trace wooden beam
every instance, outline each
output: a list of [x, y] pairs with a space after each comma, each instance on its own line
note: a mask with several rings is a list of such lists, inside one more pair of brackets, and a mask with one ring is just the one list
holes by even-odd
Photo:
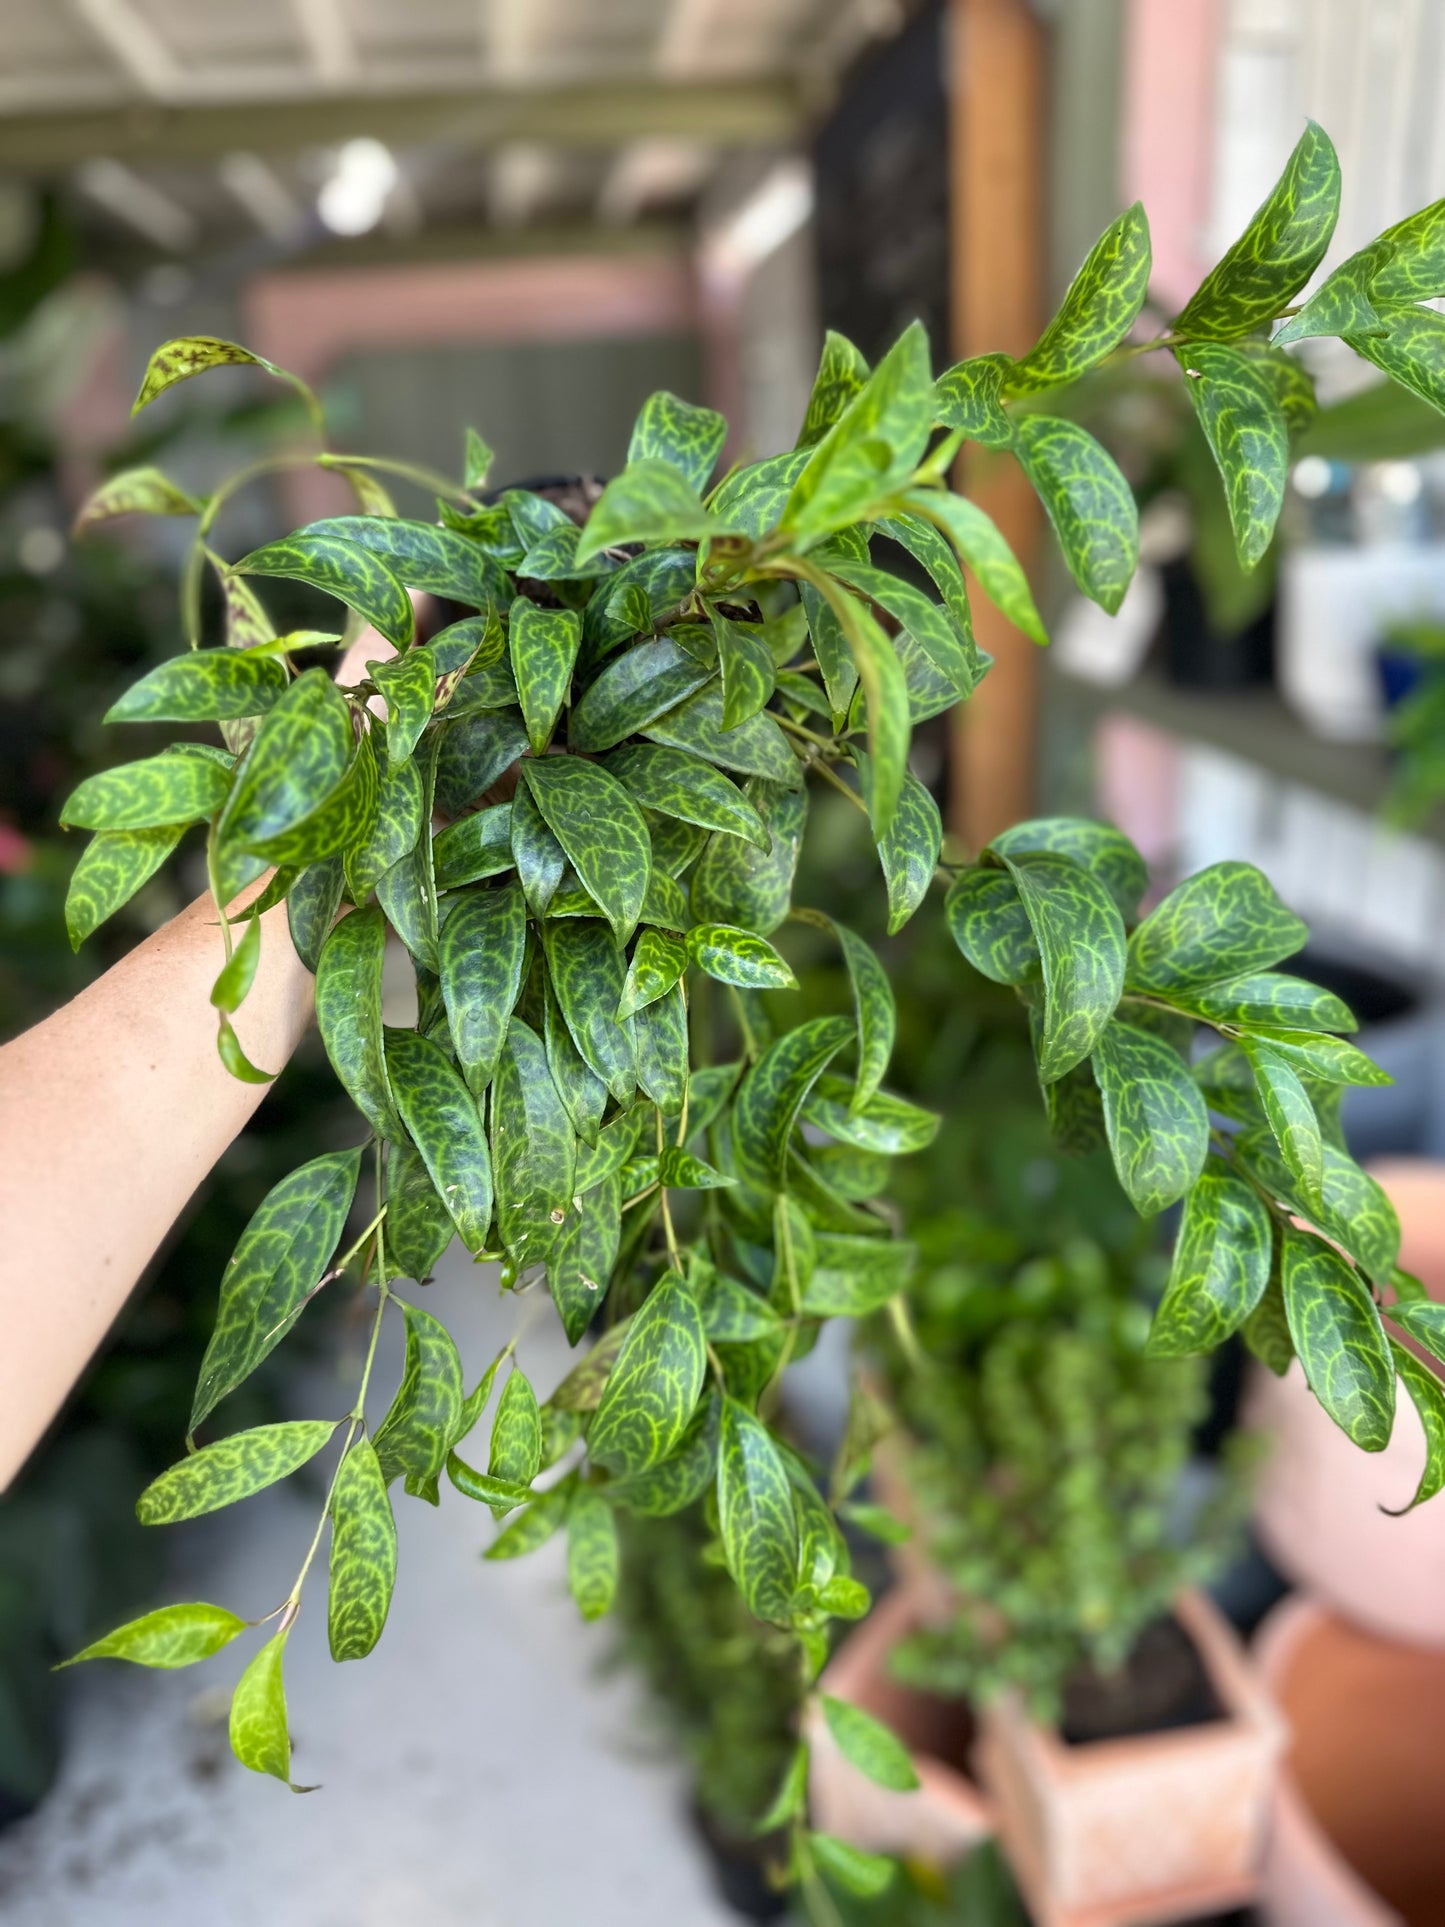
[[674, 136], [719, 146], [771, 146], [787, 143], [800, 133], [804, 121], [797, 91], [789, 79], [662, 84], [647, 76], [639, 81], [525, 88], [438, 88], [427, 92], [235, 99], [183, 105], [154, 103], [71, 111], [0, 116], [0, 166], [28, 173], [54, 173], [99, 153], [137, 162], [209, 157], [236, 150], [272, 152], [336, 145], [352, 137], [371, 136], [393, 145], [447, 143], [475, 151], [523, 141], [570, 149], [611, 148], [648, 136]]
[[[994, 351], [1023, 354], [1036, 338], [1043, 323], [1044, 46], [1042, 29], [1026, 0], [949, 0], [951, 294], [953, 351], [958, 358]], [[1028, 815], [1033, 805], [1038, 667], [1034, 647], [978, 594], [973, 603], [977, 639], [996, 661], [974, 697], [956, 712], [951, 757], [950, 826], [969, 849], [978, 849], [1006, 826]], [[1015, 461], [971, 445], [962, 461], [958, 484], [993, 517], [1031, 574], [1036, 561], [1042, 522], [1037, 500]]]

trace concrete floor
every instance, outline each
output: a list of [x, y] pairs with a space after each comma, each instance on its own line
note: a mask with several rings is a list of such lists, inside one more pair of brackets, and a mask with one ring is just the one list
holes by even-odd
[[[72, 1674], [69, 1742], [61, 1782], [38, 1815], [0, 1837], [0, 1919], [14, 1927], [453, 1927], [725, 1927], [736, 1919], [721, 1906], [685, 1819], [684, 1783], [627, 1678], [602, 1674], [610, 1640], [606, 1625], [584, 1627], [566, 1593], [559, 1540], [528, 1559], [492, 1567], [477, 1557], [494, 1530], [488, 1513], [446, 1488], [439, 1512], [399, 1495], [400, 1563], [397, 1590], [384, 1638], [367, 1661], [336, 1667], [326, 1654], [324, 1561], [318, 1559], [288, 1651], [287, 1676], [296, 1779], [322, 1788], [303, 1799], [233, 1763], [224, 1732], [229, 1689], [253, 1647], [249, 1638], [204, 1666], [168, 1676], [105, 1663]], [[176, 1529], [173, 1598], [206, 1598], [253, 1617], [283, 1598], [313, 1530], [320, 1498], [293, 1482], [221, 1515]], [[543, 1397], [566, 1369], [567, 1350], [547, 1305], [499, 1299], [492, 1270], [476, 1271], [455, 1248], [423, 1300], [454, 1332], [471, 1383], [521, 1319], [529, 1328], [519, 1355]], [[310, 1378], [298, 1414], [343, 1410], [347, 1393], [330, 1374]], [[400, 1372], [399, 1318], [375, 1375], [378, 1417]], [[354, 1385], [361, 1333], [344, 1347], [345, 1386]]]

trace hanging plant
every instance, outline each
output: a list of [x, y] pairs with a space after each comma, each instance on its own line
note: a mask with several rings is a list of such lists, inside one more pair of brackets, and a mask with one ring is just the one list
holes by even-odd
[[[1137, 205], [1105, 232], [1032, 351], [965, 360], [934, 381], [924, 330], [911, 326], [875, 369], [830, 334], [796, 449], [712, 477], [727, 433], [721, 416], [661, 392], [642, 407], [625, 463], [579, 527], [554, 501], [519, 488], [484, 497], [488, 451], [470, 435], [461, 487], [443, 481], [437, 524], [396, 517], [378, 476], [416, 469], [323, 450], [307, 458], [352, 480], [360, 512], [315, 523], [228, 563], [210, 545], [219, 510], [256, 466], [198, 503], [152, 468], [112, 478], [81, 521], [137, 510], [198, 518], [184, 598], [193, 651], [153, 671], [115, 704], [112, 720], [219, 722], [227, 748], [183, 744], [88, 779], [63, 820], [95, 834], [76, 871], [68, 917], [78, 943], [201, 824], [218, 913], [269, 871], [261, 896], [219, 923], [218, 1049], [235, 1076], [261, 1080], [230, 1024], [255, 975], [263, 910], [285, 900], [331, 1062], [368, 1128], [362, 1143], [313, 1158], [266, 1197], [227, 1268], [191, 1430], [223, 1428], [225, 1399], [285, 1336], [318, 1286], [345, 1278], [375, 1306], [371, 1348], [348, 1411], [208, 1438], [141, 1494], [140, 1517], [158, 1525], [217, 1510], [330, 1456], [316, 1540], [235, 1690], [230, 1737], [243, 1764], [291, 1781], [283, 1653], [329, 1520], [329, 1642], [337, 1660], [364, 1656], [383, 1632], [396, 1569], [395, 1493], [437, 1504], [443, 1481], [505, 1522], [491, 1556], [509, 1558], [565, 1531], [569, 1580], [584, 1618], [606, 1614], [618, 1583], [618, 1514], [670, 1515], [706, 1495], [720, 1559], [754, 1615], [794, 1637], [809, 1678], [826, 1658], [831, 1623], [868, 1610], [837, 1519], [866, 1468], [878, 1414], [860, 1395], [838, 1463], [823, 1480], [776, 1425], [780, 1379], [829, 1319], [901, 1310], [914, 1249], [876, 1205], [877, 1162], [926, 1144], [937, 1120], [885, 1088], [896, 1013], [887, 971], [857, 935], [791, 893], [815, 783], [847, 796], [875, 849], [894, 931], [942, 884], [942, 913], [965, 959], [1028, 1005], [1044, 1106], [1068, 1144], [1108, 1143], [1126, 1194], [1146, 1216], [1182, 1204], [1182, 1231], [1151, 1343], [1163, 1355], [1209, 1350], [1236, 1331], [1277, 1371], [1297, 1352], [1320, 1403], [1364, 1450], [1385, 1446], [1402, 1376], [1430, 1440], [1420, 1499], [1445, 1484], [1445, 1393], [1381, 1317], [1445, 1356], [1441, 1317], [1396, 1265], [1396, 1220], [1339, 1135], [1341, 1089], [1384, 1077], [1345, 1037], [1353, 1018], [1329, 993], [1276, 970], [1307, 934], [1256, 868], [1215, 863], [1141, 918], [1146, 866], [1119, 831], [1073, 818], [1020, 823], [976, 854], [944, 856], [938, 807], [908, 766], [912, 727], [968, 699], [990, 664], [975, 642], [964, 570], [1029, 639], [1046, 639], [1024, 574], [992, 521], [946, 482], [965, 440], [1013, 453], [1040, 495], [1078, 589], [1113, 613], [1138, 564], [1136, 504], [1112, 458], [1047, 397], [1107, 359], [1153, 349], [1176, 359], [1219, 466], [1243, 563], [1268, 546], [1312, 384], [1285, 342], [1330, 332], [1429, 402], [1445, 403], [1445, 317], [1419, 303], [1445, 294], [1445, 201], [1397, 226], [1291, 306], [1326, 252], [1339, 204], [1336, 154], [1312, 124], [1249, 228], [1162, 334], [1130, 345], [1150, 275], [1149, 228]], [[516, 1291], [544, 1280], [579, 1362], [539, 1399], [514, 1346], [468, 1373], [446, 1328], [414, 1296], [454, 1236]], [[392, 646], [349, 688], [292, 657], [334, 638], [275, 634], [255, 584], [277, 576], [324, 588]], [[791, 1875], [870, 1892], [890, 1865], [807, 1828], [801, 1743], [760, 1828], [788, 1830]], [[184, 1666], [253, 1629], [217, 1605], [156, 1611], [82, 1654]], [[835, 942], [853, 987], [850, 1012], [788, 1024], [786, 927], [799, 918]], [[190, 338], [156, 352], [137, 406], [216, 364], [263, 361], [232, 343]], [[898, 1743], [874, 1721], [828, 1709], [839, 1745], [887, 1786], [912, 1777]], [[413, 959], [419, 1011], [414, 1029], [382, 1023], [382, 957], [393, 933]], [[388, 1316], [405, 1322], [405, 1371], [389, 1397], [372, 1383], [377, 1333]], [[476, 612], [419, 643], [408, 590], [431, 592]], [[226, 601], [226, 647], [200, 647], [200, 582], [213, 569]], [[911, 555], [934, 594], [870, 558], [875, 533]], [[1196, 1062], [1190, 1045], [1202, 1025], [1218, 1045]], [[361, 1235], [345, 1235], [364, 1176]]]

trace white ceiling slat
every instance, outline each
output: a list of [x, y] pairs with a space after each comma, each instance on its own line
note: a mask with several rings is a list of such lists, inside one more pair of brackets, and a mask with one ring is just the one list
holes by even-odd
[[114, 159], [102, 157], [85, 163], [77, 172], [77, 184], [88, 197], [155, 246], [173, 253], [183, 253], [198, 240], [197, 223], [191, 214], [153, 184]]
[[168, 46], [129, 0], [70, 0], [74, 10], [128, 76], [149, 95], [158, 99], [172, 99], [185, 85], [186, 74]]
[[355, 37], [347, 14], [345, 0], [290, 0], [291, 10], [317, 75], [327, 87], [335, 89], [357, 85], [363, 77], [363, 66]]
[[223, 184], [263, 233], [282, 246], [293, 243], [306, 224], [305, 212], [272, 167], [256, 154], [242, 150], [223, 155], [217, 165], [217, 172]]

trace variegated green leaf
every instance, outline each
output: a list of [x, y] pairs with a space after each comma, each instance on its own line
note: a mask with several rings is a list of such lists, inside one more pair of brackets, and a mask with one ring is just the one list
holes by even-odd
[[736, 835], [766, 852], [770, 844], [769, 832], [755, 806], [734, 782], [700, 757], [656, 744], [634, 744], [613, 752], [606, 760], [605, 768], [620, 781], [640, 806], [698, 827]]
[[396, 1105], [464, 1244], [474, 1253], [485, 1250], [493, 1203], [491, 1160], [477, 1100], [439, 1046], [413, 1030], [391, 1030], [386, 1033], [385, 1060]]
[[1147, 1348], [1152, 1356], [1175, 1357], [1214, 1350], [1246, 1321], [1264, 1294], [1271, 1273], [1272, 1218], [1256, 1189], [1214, 1159], [1204, 1169], [1187, 1196], [1166, 1291], [1154, 1315]]
[[[830, 560], [830, 571], [840, 580], [869, 599], [902, 626], [960, 697], [970, 694], [981, 673], [982, 662], [975, 645], [970, 622], [960, 622], [956, 614], [944, 604], [937, 603], [920, 589], [873, 565], [846, 559]], [[861, 677], [863, 663], [857, 663]]]
[[1018, 850], [1003, 856], [1039, 951], [1045, 994], [1044, 1018], [1038, 1053], [1040, 1077], [1044, 1083], [1054, 1082], [1090, 1054], [1117, 1007], [1124, 981], [1125, 933], [1117, 906], [1102, 883], [1072, 857], [1056, 850]]
[[284, 664], [276, 658], [228, 649], [196, 651], [163, 662], [138, 681], [105, 713], [104, 722], [197, 721], [256, 716], [271, 707], [289, 686]]
[[638, 1085], [668, 1118], [678, 1115], [685, 1101], [688, 1087], [689, 1047], [686, 1006], [680, 983], [664, 996], [639, 1009], [631, 1020], [635, 1031]]
[[571, 609], [543, 609], [525, 597], [518, 597], [511, 606], [509, 634], [510, 655], [521, 707], [534, 755], [544, 755], [561, 709], [568, 694], [581, 637], [581, 617]]
[[1262, 1104], [1282, 1155], [1306, 1202], [1317, 1207], [1321, 1200], [1324, 1174], [1323, 1144], [1319, 1123], [1307, 1091], [1289, 1061], [1252, 1037], [1240, 1040], [1253, 1068]]
[[1071, 420], [1028, 414], [1016, 422], [1014, 448], [1050, 519], [1071, 575], [1081, 592], [1110, 614], [1116, 614], [1138, 566], [1138, 513], [1133, 492], [1110, 455], [1087, 431]]
[[[503, 570], [476, 544], [449, 528], [392, 516], [361, 515], [334, 518], [311, 524], [292, 539], [300, 541], [339, 541], [362, 549], [370, 559], [378, 561], [400, 582], [479, 610], [508, 599], [510, 592]], [[389, 636], [400, 646], [405, 637]]]
[[810, 1831], [807, 1836], [809, 1850], [818, 1866], [828, 1878], [847, 1893], [864, 1900], [876, 1898], [893, 1883], [897, 1870], [897, 1862], [887, 1856], [863, 1849], [852, 1843], [823, 1832]]
[[590, 512], [576, 555], [580, 563], [610, 548], [633, 543], [656, 545], [692, 539], [702, 540], [724, 531], [727, 526], [703, 506], [695, 487], [667, 460], [654, 457], [633, 461], [609, 483]]
[[797, 1582], [799, 1548], [791, 1485], [776, 1443], [762, 1422], [731, 1396], [724, 1400], [718, 1457], [717, 1494], [720, 1533], [728, 1569], [752, 1612], [760, 1619], [787, 1622]]
[[1208, 1115], [1198, 1089], [1177, 1053], [1163, 1040], [1129, 1024], [1116, 1021], [1107, 1025], [1094, 1050], [1091, 1061], [1101, 1094], [1110, 1149], [1122, 1186], [1140, 1215], [1151, 1216], [1182, 1197], [1198, 1177], [1204, 1165], [1209, 1139]]
[[307, 866], [292, 885], [287, 898], [288, 925], [292, 941], [299, 957], [314, 976], [318, 968], [321, 952], [335, 922], [344, 888], [344, 865], [337, 855]]
[[862, 1104], [857, 1103], [854, 1085], [827, 1073], [820, 1078], [804, 1103], [802, 1117], [829, 1135], [857, 1148], [893, 1157], [920, 1151], [933, 1141], [942, 1122], [939, 1116], [890, 1093], [878, 1091]]
[[404, 1476], [409, 1486], [434, 1480], [445, 1465], [453, 1441], [462, 1435], [463, 1393], [462, 1366], [455, 1345], [445, 1327], [429, 1313], [413, 1305], [402, 1304], [406, 1331], [405, 1359], [402, 1379], [389, 1409], [375, 1433], [373, 1441], [380, 1470], [387, 1483]]
[[615, 1597], [620, 1565], [620, 1555], [615, 1516], [609, 1503], [593, 1488], [580, 1488], [567, 1515], [567, 1572], [569, 1588], [584, 1619], [589, 1622], [606, 1615]]
[[333, 1436], [337, 1421], [305, 1421], [270, 1424], [227, 1437], [188, 1455], [149, 1484], [137, 1502], [137, 1516], [144, 1525], [170, 1524], [205, 1514], [237, 1502], [281, 1480], [315, 1456]]
[[393, 762], [404, 762], [412, 755], [433, 712], [437, 694], [436, 660], [427, 648], [414, 648], [388, 660], [367, 663], [368, 673], [385, 700], [387, 712], [386, 731], [388, 755]]
[[230, 771], [220, 763], [175, 750], [103, 771], [83, 781], [67, 800], [60, 817], [63, 827], [111, 832], [151, 830], [184, 826], [212, 815], [225, 800], [231, 787]]
[[379, 1136], [393, 1140], [406, 1134], [392, 1093], [383, 1047], [382, 1016], [382, 981], [387, 925], [379, 908], [358, 909], [335, 925], [322, 949], [316, 974], [316, 1015], [326, 1052], [344, 1088]]
[[132, 898], [157, 871], [185, 834], [185, 823], [147, 829], [96, 833], [85, 848], [69, 880], [65, 906], [66, 925], [72, 949], [76, 950], [93, 931]]
[[427, 825], [427, 803], [424, 773], [414, 760], [393, 765], [386, 749], [386, 738], [368, 739], [368, 746], [378, 757], [378, 781], [375, 817], [368, 834], [348, 850], [345, 857], [347, 892], [353, 902], [362, 905], [387, 873], [413, 853]]
[[609, 1099], [608, 1087], [580, 1054], [563, 1017], [552, 981], [546, 981], [543, 1035], [546, 1055], [553, 1082], [579, 1139], [584, 1144], [595, 1144]]
[[290, 385], [304, 398], [314, 418], [319, 410], [316, 399], [304, 382], [272, 362], [229, 340], [207, 336], [190, 336], [170, 340], [152, 353], [131, 412], [134, 416], [152, 401], [178, 383], [215, 367], [241, 365], [253, 366]]
[[1432, 308], [1406, 307], [1388, 311], [1382, 316], [1379, 331], [1348, 336], [1349, 348], [1381, 369], [1386, 375], [1437, 410], [1445, 411], [1445, 317]]
[[362, 1153], [360, 1149], [322, 1154], [273, 1185], [249, 1221], [223, 1274], [215, 1326], [202, 1361], [188, 1426], [192, 1433], [224, 1396], [241, 1383], [284, 1338], [318, 1284], [339, 1243], [357, 1187]]
[[617, 1016], [626, 980], [625, 957], [605, 925], [593, 919], [571, 919], [544, 923], [543, 938], [550, 979], [568, 1029], [581, 1056], [624, 1108], [632, 1102], [636, 1083], [636, 1053], [631, 1021]]
[[512, 883], [502, 888], [470, 893], [455, 901], [441, 932], [439, 947], [441, 989], [448, 1015], [451, 1038], [468, 1088], [478, 1098], [491, 1080], [521, 987], [526, 941], [526, 908], [520, 889]]
[[[232, 1753], [243, 1767], [273, 1776], [290, 1786], [291, 1745], [283, 1680], [283, 1662], [289, 1628], [274, 1635], [250, 1661], [237, 1684], [230, 1707], [228, 1733]], [[293, 1791], [312, 1790], [293, 1787]]]
[[1083, 818], [1058, 817], [1034, 819], [1013, 826], [995, 839], [990, 847], [995, 854], [1008, 858], [1026, 851], [1048, 851], [1070, 857], [1093, 875], [1113, 899], [1123, 918], [1132, 922], [1148, 880], [1146, 863], [1127, 837], [1112, 827]]
[[525, 754], [529, 741], [519, 711], [503, 709], [460, 716], [441, 729], [437, 754], [435, 805], [446, 817], [459, 818]]
[[423, 1158], [407, 1139], [389, 1145], [387, 1161], [384, 1254], [391, 1277], [410, 1277], [422, 1283], [430, 1278], [455, 1234], [451, 1216], [435, 1188]]
[[802, 1296], [802, 1310], [818, 1317], [869, 1315], [899, 1293], [909, 1281], [916, 1259], [916, 1247], [893, 1237], [868, 1237], [842, 1233], [823, 1233], [815, 1239], [815, 1264]]
[[1125, 339], [1140, 313], [1146, 294], [1151, 265], [1149, 226], [1142, 204], [1136, 202], [1114, 220], [1095, 244], [1069, 288], [1057, 312], [1029, 354], [1006, 370], [1003, 386], [1006, 395], [1023, 395], [1073, 382]]
[[1130, 938], [1127, 981], [1130, 988], [1166, 992], [1211, 984], [1270, 967], [1300, 949], [1308, 937], [1308, 927], [1284, 906], [1263, 874], [1253, 865], [1231, 860], [1214, 864], [1182, 882], [1144, 921]]
[[1335, 994], [1295, 976], [1260, 970], [1184, 991], [1171, 992], [1171, 1001], [1195, 1015], [1214, 1022], [1283, 1030], [1354, 1031], [1358, 1024], [1348, 1007]]
[[490, 1561], [503, 1561], [527, 1555], [548, 1541], [565, 1523], [578, 1489], [577, 1477], [574, 1473], [536, 1496], [531, 1503], [518, 1513], [485, 1551], [483, 1557]]
[[1246, 570], [1254, 567], [1270, 545], [1283, 504], [1289, 465], [1289, 437], [1285, 416], [1268, 381], [1249, 356], [1226, 344], [1203, 341], [1186, 343], [1174, 351], [1185, 376], [1185, 388], [1221, 473], [1239, 561]]
[[548, 1283], [569, 1343], [575, 1345], [589, 1326], [606, 1294], [620, 1246], [622, 1190], [619, 1170], [613, 1170], [580, 1196], [577, 1211], [568, 1219], [547, 1260]]
[[130, 513], [177, 516], [199, 514], [202, 506], [154, 466], [145, 465], [115, 473], [103, 482], [85, 501], [74, 523], [72, 533], [78, 537], [97, 523]]
[[734, 729], [762, 710], [773, 694], [775, 685], [775, 666], [768, 646], [754, 626], [731, 620], [714, 611], [712, 615], [712, 626], [716, 639], [723, 695], [722, 724], [724, 730]]
[[750, 847], [733, 836], [712, 836], [693, 871], [690, 894], [692, 913], [699, 921], [714, 921], [745, 928], [767, 937], [788, 916], [807, 809], [807, 790], [780, 787], [755, 778], [746, 785], [746, 795], [765, 823], [771, 846], [766, 852]]
[[[304, 672], [266, 714], [242, 764], [219, 828], [220, 841], [265, 854], [292, 838], [305, 838], [309, 826], [321, 826], [336, 800], [356, 748], [350, 709], [323, 669]], [[316, 835], [317, 848], [302, 860], [310, 862], [341, 848], [347, 812], [338, 812], [334, 836]]]
[[809, 1091], [834, 1057], [854, 1038], [854, 1026], [842, 1018], [813, 1018], [771, 1044], [747, 1074], [738, 1093], [734, 1113], [734, 1146], [742, 1173], [761, 1183], [783, 1189], [789, 1140]]
[[588, 1456], [619, 1475], [642, 1473], [666, 1459], [680, 1442], [694, 1414], [706, 1375], [707, 1359], [700, 1310], [691, 1289], [681, 1277], [670, 1273], [655, 1287], [631, 1321], [626, 1338], [609, 1375], [588, 1436]]
[[1402, 1508], [1384, 1508], [1398, 1514], [1412, 1510], [1445, 1488], [1445, 1387], [1439, 1377], [1403, 1346], [1391, 1340], [1390, 1349], [1396, 1373], [1406, 1389], [1420, 1419], [1426, 1442], [1426, 1459], [1414, 1497]]
[[803, 547], [863, 518], [868, 508], [897, 489], [911, 474], [924, 452], [935, 414], [928, 342], [922, 324], [914, 322], [892, 347], [837, 420], [817, 442], [794, 484], [781, 513], [781, 526]]
[[724, 700], [721, 686], [716, 680], [704, 683], [693, 695], [640, 727], [641, 732], [658, 744], [695, 754], [712, 763], [748, 776], [757, 776], [785, 787], [796, 788], [801, 782], [800, 765], [778, 723], [767, 713], [759, 713], [727, 728], [724, 719]]
[[518, 1266], [540, 1263], [549, 1256], [571, 1212], [576, 1164], [576, 1139], [570, 1119], [553, 1082], [541, 1038], [524, 1022], [513, 1016], [491, 1085], [491, 1127], [498, 1230], [504, 1247]]
[[236, 1635], [246, 1629], [247, 1623], [226, 1609], [199, 1602], [169, 1606], [150, 1612], [120, 1627], [60, 1663], [56, 1670], [96, 1658], [114, 1658], [156, 1669], [175, 1669], [198, 1663], [223, 1649]]
[[717, 923], [701, 923], [693, 926], [686, 939], [686, 952], [696, 966], [719, 981], [752, 989], [784, 989], [797, 987], [797, 980], [785, 959], [763, 938], [740, 927]]
[[616, 1012], [616, 1019], [620, 1021], [667, 994], [680, 979], [688, 964], [688, 945], [683, 939], [659, 929], [647, 928], [638, 935]]
[[814, 447], [841, 416], [868, 379], [868, 365], [861, 353], [845, 336], [829, 328], [825, 333], [820, 363], [809, 398], [797, 445], [800, 451]]
[[962, 431], [967, 439], [995, 449], [1012, 446], [1013, 424], [1002, 405], [1003, 382], [1013, 364], [1009, 356], [992, 352], [956, 363], [939, 378], [934, 389], [932, 409], [935, 420], [944, 427]]
[[719, 457], [728, 430], [725, 418], [716, 411], [689, 403], [664, 389], [647, 397], [632, 429], [627, 456], [628, 465], [641, 461], [659, 459], [670, 463], [699, 494], [703, 491]]
[[328, 1599], [328, 1634], [331, 1657], [336, 1662], [364, 1657], [375, 1647], [385, 1625], [395, 1584], [397, 1553], [396, 1530], [387, 1488], [373, 1444], [364, 1436], [355, 1439], [339, 1470], [331, 1504], [333, 1523]]
[[383, 636], [401, 650], [412, 640], [414, 624], [412, 605], [403, 583], [373, 551], [343, 537], [303, 531], [261, 546], [232, 566], [236, 574], [269, 576], [301, 581], [324, 590], [365, 618]]
[[621, 783], [600, 766], [577, 756], [559, 756], [525, 761], [522, 772], [542, 817], [573, 865], [584, 888], [605, 913], [619, 942], [627, 942], [640, 916], [650, 872], [651, 852], [646, 826], [635, 803]]
[[518, 804], [515, 798], [510, 802], [499, 803], [461, 817], [436, 833], [432, 840], [432, 860], [436, 887], [447, 892], [501, 874], [514, 867]]
[[1311, 1390], [1330, 1417], [1362, 1450], [1381, 1451], [1390, 1441], [1395, 1409], [1395, 1367], [1375, 1304], [1364, 1281], [1328, 1244], [1308, 1234], [1287, 1229], [1283, 1234], [1282, 1285], [1290, 1333]]
[[573, 706], [569, 721], [569, 746], [585, 754], [609, 750], [698, 690], [716, 673], [713, 664], [700, 660], [670, 636], [640, 642], [604, 666]]
[[529, 1378], [515, 1365], [503, 1387], [493, 1425], [488, 1470], [491, 1477], [516, 1485], [530, 1486], [541, 1468], [542, 1448], [541, 1424], [538, 1403]]
[[1048, 636], [1034, 601], [1027, 577], [1004, 536], [988, 514], [967, 498], [944, 490], [914, 491], [906, 498], [917, 514], [938, 525], [949, 539], [961, 562], [971, 569], [986, 594], [1005, 617], [1036, 643], [1047, 644]]

